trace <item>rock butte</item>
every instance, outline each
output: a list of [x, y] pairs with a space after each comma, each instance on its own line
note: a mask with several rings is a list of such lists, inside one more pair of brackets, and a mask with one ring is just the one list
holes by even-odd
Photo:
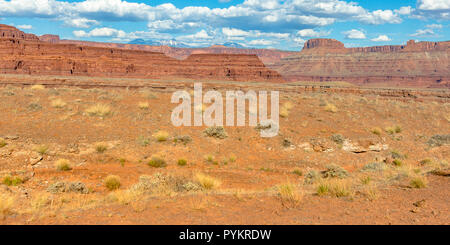
[[45, 35], [40, 39], [32, 34], [27, 34], [13, 27], [0, 24], [0, 73], [43, 75], [67, 75], [112, 77], [149, 78], [184, 78], [241, 81], [260, 81], [283, 82], [282, 77], [275, 71], [269, 69], [260, 61], [256, 55], [238, 54], [193, 54], [182, 60], [169, 57], [162, 53], [148, 51], [86, 46], [74, 44], [62, 44], [55, 41], [57, 36], [51, 35]]
[[345, 48], [343, 43], [332, 39], [311, 39], [305, 43], [303, 50], [296, 54], [282, 59], [270, 67], [276, 70], [288, 81], [344, 81], [360, 85], [381, 84], [392, 86], [444, 87], [450, 87], [450, 41], [444, 42], [422, 42], [408, 41], [407, 45], [366, 47], [358, 48]]

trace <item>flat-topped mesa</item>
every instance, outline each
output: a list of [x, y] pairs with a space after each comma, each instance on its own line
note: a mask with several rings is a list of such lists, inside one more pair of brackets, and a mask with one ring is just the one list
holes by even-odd
[[429, 41], [416, 42], [413, 40], [409, 40], [407, 43], [406, 48], [405, 46], [404, 51], [412, 52], [423, 51], [446, 51], [450, 50], [450, 41], [438, 42], [427, 42]]
[[23, 32], [16, 28], [15, 27], [2, 24], [0, 24], [0, 38], [6, 38], [23, 40], [32, 41], [39, 41], [39, 38], [36, 36], [32, 34], [28, 34]]
[[311, 39], [307, 41], [304, 45], [304, 47], [301, 52], [301, 53], [308, 54], [314, 54], [335, 53], [346, 53], [347, 51], [343, 43], [337, 40], [333, 39], [326, 39], [319, 38], [315, 39]]
[[311, 39], [307, 41], [304, 45], [304, 49], [320, 48], [337, 49], [341, 49], [345, 48], [343, 43], [337, 40], [333, 39], [321, 39], [317, 38], [319, 39]]
[[283, 80], [282, 76], [276, 71], [266, 68], [257, 55], [237, 54], [191, 54], [189, 57], [182, 61], [183, 67], [182, 75], [186, 77], [196, 77], [200, 76], [203, 78], [213, 79], [216, 77], [225, 77], [230, 80], [238, 80], [243, 77], [250, 81], [265, 80], [269, 80], [273, 82], [282, 82]]
[[450, 42], [422, 42], [408, 41], [407, 45], [346, 48], [339, 41], [327, 39], [312, 39], [306, 43], [304, 49], [296, 54], [282, 59], [277, 63], [269, 67], [279, 72], [287, 81], [312, 81], [327, 82], [344, 81], [360, 85], [373, 84], [379, 84], [383, 86], [406, 86], [429, 87], [443, 87], [450, 88], [450, 72], [449, 68], [450, 58]]
[[58, 35], [46, 34], [38, 37], [40, 41], [46, 42], [53, 43], [55, 44], [60, 42], [60, 37]]
[[259, 81], [280, 82], [284, 81], [278, 72], [268, 69], [255, 55], [192, 55], [183, 60], [172, 58], [161, 52], [155, 52], [143, 50], [133, 50], [121, 48], [104, 46], [98, 47], [60, 42], [59, 37], [55, 35], [44, 35], [39, 38], [31, 34], [26, 34], [11, 26], [0, 25], [0, 73], [40, 75], [88, 76], [111, 77], [150, 78], [183, 78], [240, 81]]
[[450, 41], [440, 42], [416, 42], [413, 40], [409, 40], [406, 45], [390, 45], [380, 46], [364, 47], [346, 48], [342, 42], [332, 39], [319, 39], [311, 39], [306, 42], [302, 51], [300, 52], [307, 54], [313, 54], [336, 53], [373, 53], [371, 52], [380, 53], [405, 52], [422, 52], [441, 51], [445, 51], [450, 49]]

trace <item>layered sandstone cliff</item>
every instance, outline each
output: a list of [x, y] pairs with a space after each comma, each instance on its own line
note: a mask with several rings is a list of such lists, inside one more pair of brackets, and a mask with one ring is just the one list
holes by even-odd
[[62, 40], [56, 35], [44, 35], [39, 37], [40, 40], [45, 42], [65, 44], [74, 44], [83, 46], [87, 46], [109, 48], [116, 48], [134, 50], [138, 50], [156, 52], [160, 52], [165, 54], [170, 57], [178, 59], [185, 59], [193, 54], [238, 54], [257, 55], [260, 60], [266, 65], [273, 64], [280, 61], [280, 59], [295, 54], [295, 52], [267, 49], [246, 49], [227, 47], [218, 45], [204, 48], [178, 48], [166, 46], [156, 46], [132, 44], [109, 43], [95, 42], [72, 40]]
[[340, 41], [329, 39], [312, 39], [307, 42], [301, 52], [283, 59], [272, 67], [290, 81], [344, 81], [356, 84], [381, 84], [390, 86], [450, 87], [450, 42], [419, 42], [409, 41], [407, 45], [370, 47], [362, 48], [346, 48]]
[[205, 54], [193, 55], [184, 60], [180, 60], [169, 57], [160, 52], [153, 52], [138, 50], [85, 46], [73, 44], [59, 44], [57, 36], [47, 35], [41, 38], [47, 41], [42, 41], [37, 37], [31, 34], [26, 34], [13, 27], [0, 25], [0, 73], [51, 75], [66, 75], [143, 78], [165, 78], [169, 77], [241, 81], [264, 81], [279, 82], [283, 81], [278, 73], [269, 69], [260, 61], [256, 55], [243, 55], [225, 54], [221, 55]]

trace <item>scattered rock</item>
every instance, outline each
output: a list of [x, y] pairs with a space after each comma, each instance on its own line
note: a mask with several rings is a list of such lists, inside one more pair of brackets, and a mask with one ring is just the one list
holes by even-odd
[[384, 150], [388, 150], [389, 148], [388, 144], [375, 143], [369, 140], [360, 140], [360, 142], [356, 143], [354, 143], [349, 140], [345, 140], [341, 148], [345, 151], [356, 153], [364, 153], [370, 151], [380, 152]]
[[345, 139], [342, 135], [338, 134], [335, 134], [331, 136], [330, 139], [337, 144], [341, 144], [340, 145], [344, 143]]
[[420, 207], [418, 208], [422, 207], [425, 207], [426, 203], [426, 200], [424, 199], [421, 200], [414, 203], [412, 204], [416, 207]]
[[313, 149], [310, 143], [308, 142], [304, 142], [306, 143], [303, 143], [297, 146], [302, 149], [306, 152], [312, 152], [313, 150]]
[[8, 186], [4, 185], [0, 185], [0, 193], [11, 192], [11, 191]]
[[357, 144], [352, 143], [350, 140], [345, 140], [342, 146], [342, 150], [355, 153], [363, 153], [368, 151], [368, 150], [362, 147]]
[[293, 144], [292, 143], [289, 139], [284, 138], [286, 139], [283, 139], [282, 144], [283, 147], [289, 147]]
[[68, 150], [66, 150], [70, 153], [77, 154], [80, 152], [78, 146], [78, 144], [68, 144], [68, 147], [67, 145]]
[[15, 140], [19, 139], [19, 136], [15, 135], [6, 135], [8, 136], [4, 136], [3, 138], [9, 140]]
[[312, 148], [313, 150], [317, 152], [323, 152], [329, 150], [327, 149], [332, 149], [332, 147], [329, 142], [328, 143], [325, 139], [317, 138], [312, 138], [310, 144], [311, 142]]
[[32, 156], [31, 154], [29, 161], [30, 165], [34, 166], [35, 165], [39, 163], [39, 162], [43, 160], [43, 156], [37, 154], [33, 154]]

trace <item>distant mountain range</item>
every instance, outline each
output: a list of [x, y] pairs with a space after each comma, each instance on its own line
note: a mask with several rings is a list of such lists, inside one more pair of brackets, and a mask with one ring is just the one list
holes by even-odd
[[[141, 39], [135, 39], [131, 41], [127, 44], [145, 45], [156, 46], [166, 46], [178, 48], [199, 48], [196, 46], [190, 45], [186, 43], [182, 42], [180, 42], [174, 39], [166, 40], [162, 40], [158, 41]], [[233, 48], [246, 48], [246, 47], [238, 43], [232, 42], [228, 42], [221, 44], [216, 44], [218, 45]]]

